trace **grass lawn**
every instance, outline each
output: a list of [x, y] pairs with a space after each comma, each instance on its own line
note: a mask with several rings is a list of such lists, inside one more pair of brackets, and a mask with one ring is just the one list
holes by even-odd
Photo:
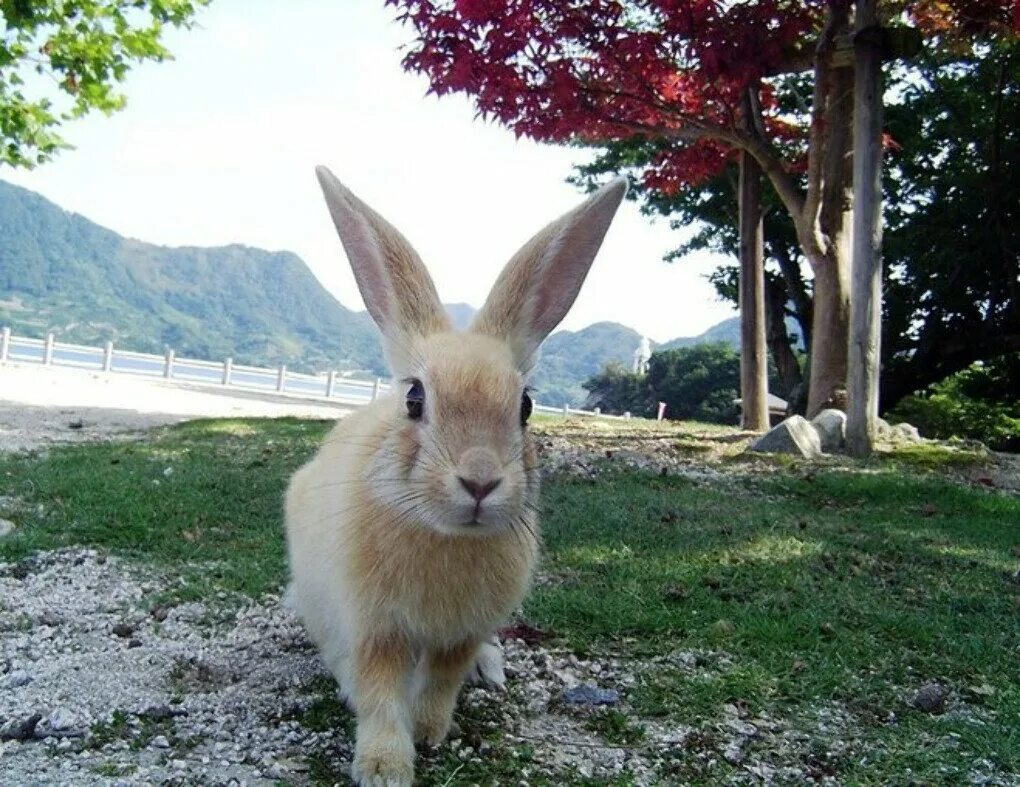
[[[777, 468], [774, 474], [742, 474], [738, 464], [724, 482], [608, 470], [593, 481], [564, 475], [547, 479], [543, 496], [545, 553], [541, 579], [524, 608], [525, 619], [577, 654], [634, 661], [637, 682], [625, 691], [626, 717], [606, 714], [596, 726], [608, 742], [640, 742], [640, 724], [696, 726], [734, 706], [779, 719], [818, 737], [818, 751], [801, 758], [805, 776], [854, 783], [949, 783], [961, 780], [985, 759], [995, 771], [1020, 777], [1020, 585], [1014, 577], [1020, 545], [1020, 499], [950, 481], [907, 457], [853, 468]], [[40, 456], [0, 457], [1, 514], [17, 523], [15, 534], [0, 541], [0, 560], [15, 561], [37, 550], [77, 544], [94, 546], [171, 569], [185, 578], [176, 594], [190, 600], [221, 589], [257, 597], [286, 580], [280, 521], [281, 496], [289, 474], [311, 453], [327, 427], [320, 422], [280, 421], [198, 421], [158, 432], [149, 442], [54, 448]], [[951, 692], [946, 713], [930, 715], [909, 706], [914, 691], [935, 680]], [[691, 673], [663, 655], [679, 652], [703, 654], [710, 668]], [[663, 783], [694, 779], [679, 761]], [[714, 773], [722, 779], [730, 767], [724, 761]]]

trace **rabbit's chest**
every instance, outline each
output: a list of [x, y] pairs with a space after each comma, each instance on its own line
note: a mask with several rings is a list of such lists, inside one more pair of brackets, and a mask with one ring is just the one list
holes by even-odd
[[448, 538], [421, 542], [413, 560], [403, 556], [386, 561], [385, 605], [404, 625], [425, 640], [454, 640], [476, 633], [488, 633], [503, 622], [521, 602], [529, 584], [535, 552], [533, 544], [520, 540], [513, 542], [465, 539], [465, 543], [450, 544]]

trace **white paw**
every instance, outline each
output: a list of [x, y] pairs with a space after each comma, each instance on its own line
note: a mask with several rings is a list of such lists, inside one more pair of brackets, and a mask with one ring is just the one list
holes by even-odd
[[476, 656], [475, 661], [466, 679], [467, 683], [471, 685], [488, 687], [501, 691], [505, 689], [506, 679], [504, 671], [504, 662], [502, 649], [497, 640], [493, 639], [481, 645]]
[[414, 747], [409, 735], [406, 740], [383, 736], [367, 741], [361, 739], [357, 741], [354, 761], [351, 770], [352, 781], [361, 787], [412, 787], [414, 772]]

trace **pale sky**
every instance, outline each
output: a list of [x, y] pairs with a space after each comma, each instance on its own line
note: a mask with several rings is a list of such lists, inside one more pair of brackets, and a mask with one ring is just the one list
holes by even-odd
[[[0, 177], [32, 189], [63, 206], [127, 236], [165, 245], [217, 245], [233, 243], [296, 252], [346, 307], [364, 308], [321, 197], [312, 168], [321, 162], [402, 231], [422, 254], [444, 301], [480, 305], [506, 259], [540, 227], [584, 198], [564, 180], [585, 152], [515, 140], [510, 131], [478, 121], [466, 99], [425, 97], [425, 81], [401, 71], [399, 47], [412, 39], [381, 0], [216, 0], [200, 15], [198, 28], [168, 36], [175, 61], [138, 68], [127, 82], [128, 108], [113, 117], [91, 117], [67, 127], [65, 135], [76, 148], [32, 172], [0, 170]], [[697, 333], [734, 314], [703, 278], [716, 264], [708, 254], [668, 265], [660, 258], [681, 239], [662, 219], [653, 223], [628, 202], [621, 209], [580, 296], [561, 328], [576, 330], [601, 319], [622, 322], [658, 341]]]

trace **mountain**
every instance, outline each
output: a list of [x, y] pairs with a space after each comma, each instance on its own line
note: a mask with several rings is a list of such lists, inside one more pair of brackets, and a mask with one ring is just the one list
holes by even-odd
[[633, 329], [614, 322], [599, 322], [575, 332], [563, 331], [552, 334], [542, 346], [540, 361], [531, 382], [534, 401], [551, 406], [560, 406], [565, 403], [578, 407], [588, 394], [581, 384], [612, 360], [622, 363], [629, 368], [642, 337]]
[[[740, 343], [740, 321], [738, 316], [723, 321], [711, 327], [701, 334], [691, 337], [678, 337], [659, 345], [655, 345], [653, 349], [662, 350], [692, 346], [700, 344], [723, 342], [739, 349]], [[787, 332], [796, 339], [796, 347], [802, 350], [804, 346], [799, 325], [796, 320], [791, 317], [786, 317], [786, 324]]]
[[720, 342], [739, 347], [740, 341], [740, 324], [739, 317], [734, 317], [723, 321], [711, 327], [701, 334], [690, 337], [677, 337], [654, 347], [658, 350], [662, 350], [686, 347], [708, 343], [716, 343]]
[[363, 369], [382, 374], [384, 370], [375, 327], [367, 316], [342, 307], [322, 286], [297, 255], [236, 245], [214, 248], [169, 248], [127, 239], [22, 188], [0, 181], [0, 324], [10, 325], [16, 333], [40, 336], [51, 329], [64, 341], [95, 345], [110, 339], [123, 349], [159, 353], [171, 345], [182, 356], [211, 359], [232, 356], [237, 363], [264, 365], [288, 364], [291, 368], [309, 371], [331, 368]]

